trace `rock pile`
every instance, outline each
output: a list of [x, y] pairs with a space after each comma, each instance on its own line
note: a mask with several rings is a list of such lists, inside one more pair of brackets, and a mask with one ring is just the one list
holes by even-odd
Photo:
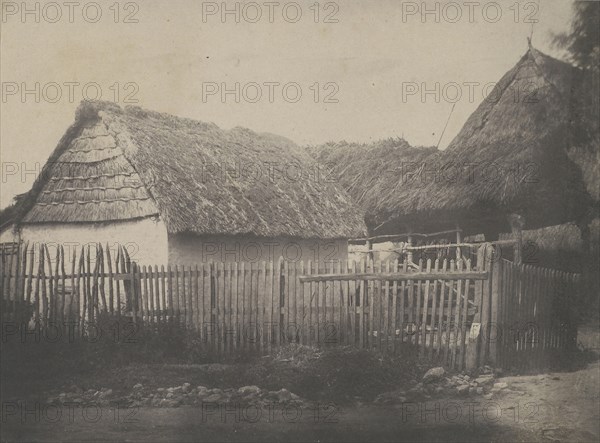
[[139, 384], [134, 385], [130, 394], [118, 397], [112, 395], [112, 390], [104, 388], [100, 391], [90, 390], [83, 392], [76, 392], [62, 393], [58, 396], [49, 398], [47, 403], [65, 404], [69, 402], [83, 406], [92, 404], [99, 406], [116, 404], [129, 407], [177, 407], [187, 405], [199, 405], [206, 403], [264, 406], [264, 405], [275, 406], [292, 406], [303, 407], [307, 404], [297, 395], [284, 388], [277, 391], [271, 391], [262, 389], [257, 386], [244, 386], [238, 389], [230, 388], [226, 389], [210, 388], [203, 386], [192, 387], [188, 382], [180, 386], [150, 390]]
[[114, 404], [116, 400], [112, 390], [113, 389], [103, 388], [99, 390], [89, 389], [85, 391], [73, 387], [71, 392], [65, 392], [61, 393], [57, 396], [48, 398], [47, 401], [48, 404], [72, 404], [80, 406], [94, 405], [99, 406], [108, 406]]
[[423, 377], [421, 382], [414, 381], [413, 385], [410, 389], [404, 390], [403, 389], [382, 393], [375, 399], [375, 403], [382, 404], [395, 404], [414, 401], [420, 401], [443, 397], [453, 397], [482, 396], [488, 399], [497, 393], [508, 388], [508, 384], [504, 382], [496, 382], [491, 368], [486, 367], [482, 370], [482, 374], [476, 377], [472, 377], [466, 374], [460, 374], [450, 375], [441, 367], [436, 367], [427, 371]]

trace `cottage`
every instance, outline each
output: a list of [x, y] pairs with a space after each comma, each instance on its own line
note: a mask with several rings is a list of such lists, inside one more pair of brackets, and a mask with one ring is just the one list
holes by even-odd
[[525, 55], [500, 81], [469, 118], [445, 151], [404, 147], [396, 150], [396, 157], [388, 155], [392, 150], [369, 150], [371, 154], [354, 154], [339, 147], [323, 146], [316, 150], [316, 159], [337, 164], [340, 181], [363, 210], [370, 235], [379, 239], [407, 240], [410, 233], [441, 234], [452, 241], [467, 235], [485, 234], [486, 240], [497, 240], [500, 233], [574, 222], [585, 232], [590, 221], [590, 209], [597, 205], [598, 194], [597, 167], [597, 137], [582, 128], [580, 114], [590, 108], [582, 105], [591, 95], [580, 87], [582, 73], [572, 66], [541, 53], [530, 46]]
[[132, 258], [140, 264], [190, 264], [205, 261], [255, 261], [277, 259], [280, 255], [289, 260], [342, 259], [347, 258], [347, 239], [365, 232], [360, 211], [354, 209], [349, 197], [336, 183], [331, 183], [308, 154], [288, 139], [268, 134], [258, 134], [242, 127], [224, 131], [215, 125], [132, 107], [122, 108], [115, 104], [100, 102], [84, 102], [78, 108], [75, 121], [62, 138], [31, 190], [17, 205], [16, 229], [22, 241], [79, 245], [98, 242], [124, 245]]

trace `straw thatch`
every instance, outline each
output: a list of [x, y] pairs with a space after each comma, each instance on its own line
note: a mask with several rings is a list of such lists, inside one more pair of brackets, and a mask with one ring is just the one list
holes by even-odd
[[[421, 163], [437, 151], [434, 147], [412, 147], [403, 138], [382, 140], [369, 144], [365, 144], [341, 142], [309, 147], [309, 151], [326, 167], [330, 170], [331, 180], [339, 181], [364, 213], [367, 224], [374, 231], [378, 211], [389, 204], [389, 198], [396, 199], [405, 194], [407, 189], [407, 182], [412, 180]], [[402, 198], [411, 198], [409, 193]]]
[[[577, 220], [588, 210], [591, 198], [584, 181], [584, 172], [569, 156], [577, 114], [574, 108], [579, 72], [570, 65], [552, 58], [531, 47], [514, 68], [505, 75], [471, 116], [445, 151], [435, 151], [423, 158], [422, 151], [406, 148], [395, 158], [380, 158], [380, 168], [373, 168], [370, 172], [374, 185], [363, 179], [361, 189], [351, 190], [352, 194], [362, 206], [368, 226], [377, 233], [399, 232], [408, 224], [420, 231], [429, 231], [460, 224], [466, 234], [486, 231], [493, 224], [496, 231], [507, 230], [506, 214], [519, 213], [525, 217], [528, 229]], [[397, 170], [408, 161], [421, 163], [420, 174], [402, 175], [387, 174], [392, 170]], [[366, 167], [376, 164], [377, 160], [367, 160]], [[357, 162], [351, 166], [358, 170], [364, 166]], [[318, 159], [327, 158], [320, 149]], [[342, 178], [347, 187], [351, 178]], [[342, 164], [340, 170], [348, 169]]]
[[157, 216], [164, 220], [169, 233], [190, 232], [202, 234], [251, 234], [259, 236], [290, 236], [306, 238], [346, 238], [364, 233], [364, 223], [345, 192], [335, 184], [322, 180], [315, 162], [306, 152], [284, 137], [258, 134], [243, 128], [223, 130], [214, 125], [131, 107], [121, 108], [114, 104], [99, 102], [83, 102], [77, 112], [76, 121], [63, 137], [21, 208], [21, 223], [107, 222]]

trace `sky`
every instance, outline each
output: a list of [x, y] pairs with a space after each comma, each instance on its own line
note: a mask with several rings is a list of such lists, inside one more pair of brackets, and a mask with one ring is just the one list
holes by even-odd
[[538, 50], [562, 59], [565, 55], [551, 46], [551, 35], [569, 30], [571, 0], [446, 2], [385, 0], [320, 2], [310, 1], [207, 2], [184, 0], [103, 1], [93, 2], [2, 2], [0, 38], [0, 78], [3, 90], [0, 105], [0, 159], [2, 166], [0, 208], [9, 205], [14, 196], [29, 190], [37, 174], [74, 118], [80, 100], [100, 98], [214, 123], [223, 128], [240, 126], [285, 136], [300, 144], [316, 144], [330, 141], [369, 142], [391, 137], [404, 137], [411, 145], [446, 147], [491, 88], [526, 52], [529, 35]]

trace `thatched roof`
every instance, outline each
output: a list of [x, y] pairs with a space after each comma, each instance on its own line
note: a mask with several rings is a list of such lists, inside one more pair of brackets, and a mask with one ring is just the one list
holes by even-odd
[[[370, 144], [350, 143], [345, 142], [329, 143], [319, 146], [309, 147], [309, 151], [324, 165], [330, 168], [333, 179], [340, 182], [363, 212], [368, 225], [373, 231], [376, 227], [376, 214], [389, 204], [394, 204], [388, 200], [398, 198], [406, 193], [407, 187], [406, 181], [410, 181], [422, 161], [437, 151], [435, 147], [412, 147], [402, 138], [381, 140]], [[403, 198], [410, 198], [409, 194]]]
[[[486, 225], [496, 222], [506, 228], [505, 214], [519, 213], [525, 216], [528, 229], [576, 220], [589, 208], [590, 194], [586, 190], [582, 170], [569, 157], [569, 149], [573, 144], [573, 130], [579, 72], [569, 64], [559, 61], [530, 48], [513, 69], [506, 73], [484, 101], [477, 108], [445, 151], [435, 151], [423, 158], [422, 151], [406, 148], [395, 158], [381, 159], [381, 171], [395, 170], [408, 161], [421, 163], [421, 174], [410, 176], [378, 175], [377, 167], [369, 172], [378, 185], [372, 186], [364, 179], [362, 189], [352, 190], [349, 185], [351, 177], [341, 179], [363, 208], [368, 227], [377, 233], [399, 232], [407, 223], [419, 231], [429, 231], [452, 226], [458, 222], [466, 233], [485, 232]], [[356, 163], [351, 166], [359, 171], [363, 165]], [[322, 149], [318, 159], [328, 158]], [[366, 168], [370, 168], [375, 160], [367, 160]], [[351, 164], [339, 166], [343, 171]], [[345, 157], [337, 156], [340, 162]]]
[[259, 236], [289, 236], [305, 238], [346, 238], [364, 234], [364, 223], [345, 192], [336, 184], [321, 179], [316, 162], [302, 149], [289, 140], [269, 134], [258, 134], [242, 127], [224, 131], [215, 125], [131, 107], [121, 108], [117, 105], [103, 102], [83, 102], [78, 109], [75, 122], [63, 137], [21, 208], [20, 223], [54, 223], [107, 222], [157, 216], [163, 219], [170, 233], [189, 232], [204, 234], [251, 234]]

